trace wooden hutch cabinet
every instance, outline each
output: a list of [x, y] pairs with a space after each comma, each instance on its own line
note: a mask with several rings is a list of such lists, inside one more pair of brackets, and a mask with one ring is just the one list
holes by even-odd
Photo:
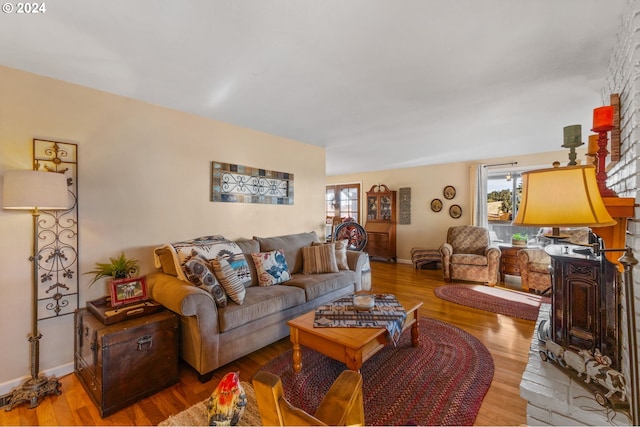
[[611, 367], [620, 370], [619, 315], [619, 290], [616, 267], [603, 255], [582, 255], [573, 251], [577, 249], [584, 249], [584, 247], [565, 244], [549, 245], [545, 250], [551, 257], [552, 278], [553, 282], [551, 324], [551, 337], [554, 342], [564, 347], [594, 350], [599, 349], [602, 354], [610, 357], [612, 361]]
[[366, 220], [365, 229], [367, 233], [367, 244], [364, 250], [367, 252], [370, 257], [380, 257], [395, 262], [397, 258], [396, 255], [396, 191], [389, 190], [387, 186], [382, 184], [372, 186], [370, 190], [366, 193]]

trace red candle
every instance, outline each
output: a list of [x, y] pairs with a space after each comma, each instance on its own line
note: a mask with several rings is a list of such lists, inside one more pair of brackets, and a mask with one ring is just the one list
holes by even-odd
[[592, 131], [597, 132], [605, 132], [610, 131], [613, 127], [614, 106], [602, 106], [604, 107], [595, 108], [593, 115], [593, 127]]

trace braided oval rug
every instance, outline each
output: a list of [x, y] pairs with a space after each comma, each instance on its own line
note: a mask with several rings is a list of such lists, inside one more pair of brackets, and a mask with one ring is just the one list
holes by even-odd
[[436, 296], [444, 300], [458, 304], [482, 310], [527, 320], [537, 320], [539, 309], [542, 302], [550, 303], [550, 298], [523, 292], [502, 288], [479, 285], [455, 284], [450, 284], [436, 288], [434, 292]]
[[[492, 380], [494, 372], [494, 362], [487, 348], [472, 335], [450, 324], [435, 319], [421, 318], [419, 322], [420, 334], [420, 345], [414, 348], [411, 344], [410, 331], [404, 331], [396, 347], [388, 345], [365, 363], [361, 368], [366, 425], [472, 425]], [[301, 373], [295, 374], [292, 369], [292, 355], [290, 350], [272, 360], [262, 369], [281, 377], [286, 397], [293, 405], [313, 414], [333, 382], [346, 367], [341, 363], [312, 350], [303, 347]]]

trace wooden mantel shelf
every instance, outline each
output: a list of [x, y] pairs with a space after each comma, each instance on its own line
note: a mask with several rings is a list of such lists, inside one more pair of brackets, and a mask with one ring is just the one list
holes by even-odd
[[[634, 198], [607, 197], [603, 197], [604, 204], [612, 218], [618, 222], [614, 226], [594, 228], [594, 232], [604, 240], [605, 245], [605, 249], [625, 248], [626, 244], [626, 240], [627, 218], [634, 218], [636, 205]], [[617, 260], [624, 254], [615, 252], [607, 252], [606, 256], [608, 260], [617, 265], [619, 269], [622, 267]]]

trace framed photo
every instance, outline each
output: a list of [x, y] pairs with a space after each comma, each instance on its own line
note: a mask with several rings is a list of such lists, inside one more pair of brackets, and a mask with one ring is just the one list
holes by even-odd
[[452, 218], [457, 219], [461, 217], [462, 215], [462, 210], [460, 206], [456, 204], [457, 205], [452, 205], [449, 210], [449, 213]]
[[434, 212], [440, 212], [442, 209], [443, 205], [441, 200], [436, 198], [431, 201], [431, 210]]
[[454, 198], [456, 194], [456, 191], [454, 187], [449, 185], [444, 188], [443, 193], [444, 197], [448, 200], [450, 200]]
[[111, 305], [114, 307], [141, 301], [146, 301], [148, 298], [146, 282], [145, 277], [138, 277], [134, 278], [116, 279], [111, 282]]

